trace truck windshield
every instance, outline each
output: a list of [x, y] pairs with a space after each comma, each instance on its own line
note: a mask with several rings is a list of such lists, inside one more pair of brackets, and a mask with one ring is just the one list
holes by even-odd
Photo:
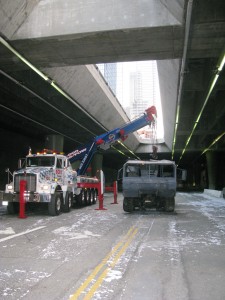
[[28, 157], [26, 161], [26, 166], [29, 167], [37, 167], [35, 166], [41, 167], [39, 166], [46, 167], [53, 167], [55, 164], [55, 157], [49, 156], [51, 157], [43, 156], [37, 156], [33, 157]]
[[134, 165], [126, 165], [125, 172], [125, 177], [174, 177], [175, 175], [175, 170], [174, 165], [166, 164], [136, 164]]

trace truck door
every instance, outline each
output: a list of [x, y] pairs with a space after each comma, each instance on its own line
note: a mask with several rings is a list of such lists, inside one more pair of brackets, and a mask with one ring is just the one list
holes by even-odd
[[57, 156], [56, 167], [56, 177], [57, 179], [60, 184], [63, 184], [64, 179], [63, 176], [64, 178], [63, 173], [63, 167], [64, 167], [63, 165], [64, 163], [62, 158], [58, 158]]

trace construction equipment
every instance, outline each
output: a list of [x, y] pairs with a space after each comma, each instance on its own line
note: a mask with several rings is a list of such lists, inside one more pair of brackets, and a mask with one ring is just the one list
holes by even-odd
[[[99, 148], [105, 149], [120, 139], [125, 140], [128, 134], [133, 132], [153, 122], [156, 115], [156, 108], [152, 106], [140, 117], [123, 126], [110, 131], [94, 138], [92, 142], [85, 146], [70, 153], [66, 156], [62, 153], [56, 151], [44, 149], [41, 153], [32, 154], [30, 149], [28, 154], [25, 159], [19, 160], [19, 169], [13, 173], [13, 181], [7, 184], [3, 196], [3, 200], [8, 202], [8, 212], [13, 213], [18, 210], [19, 206], [20, 192], [20, 181], [26, 181], [26, 188], [24, 196], [26, 202], [43, 203], [47, 203], [49, 214], [54, 216], [59, 215], [61, 211], [69, 212], [73, 204], [82, 205], [86, 205], [95, 203], [97, 198], [97, 193], [96, 184], [99, 180], [96, 178], [84, 176], [93, 156]], [[81, 163], [77, 171], [73, 170], [71, 163], [77, 160], [81, 160]]]
[[90, 163], [93, 156], [99, 148], [106, 150], [108, 148], [113, 144], [120, 139], [123, 141], [126, 139], [129, 134], [145, 126], [150, 124], [155, 121], [157, 114], [155, 106], [151, 106], [151, 107], [147, 109], [143, 115], [136, 119], [122, 126], [105, 133], [94, 138], [94, 140], [86, 145], [79, 148], [72, 152], [67, 155], [71, 163], [78, 160], [81, 160], [81, 162], [77, 172], [78, 175], [84, 175]]
[[123, 209], [127, 212], [131, 212], [137, 207], [140, 209], [152, 208], [156, 208], [158, 210], [164, 210], [168, 212], [173, 212], [175, 205], [176, 183], [176, 167], [175, 162], [167, 160], [152, 160], [146, 161], [128, 160], [124, 165], [119, 174], [119, 177], [122, 177], [122, 187], [124, 199], [123, 202]]

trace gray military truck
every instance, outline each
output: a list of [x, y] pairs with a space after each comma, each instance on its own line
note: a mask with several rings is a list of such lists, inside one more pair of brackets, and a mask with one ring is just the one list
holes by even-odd
[[167, 160], [151, 160], [147, 161], [133, 160], [128, 160], [124, 165], [120, 172], [118, 177], [122, 177], [122, 190], [124, 198], [123, 203], [123, 208], [125, 212], [131, 212], [137, 207], [140, 209], [152, 208], [156, 208], [158, 210], [163, 210], [167, 212], [173, 212], [175, 205], [176, 183], [176, 167], [175, 162]]

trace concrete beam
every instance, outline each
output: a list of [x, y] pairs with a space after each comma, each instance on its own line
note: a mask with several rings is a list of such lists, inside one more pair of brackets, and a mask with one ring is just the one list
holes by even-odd
[[176, 59], [177, 60], [170, 60], [158, 61], [157, 63], [159, 78], [160, 92], [161, 96], [162, 110], [164, 126], [164, 135], [165, 143], [170, 150], [172, 149], [172, 144], [174, 132], [175, 122], [176, 116], [176, 112], [177, 96], [179, 72], [180, 64], [180, 60]]
[[[10, 28], [10, 33], [6, 29], [3, 33], [11, 42], [14, 47], [37, 67], [53, 67], [58, 66], [112, 62], [143, 60], [151, 60], [175, 58], [181, 57], [183, 44], [183, 24], [184, 0], [159, 1], [157, 0], [141, 0], [137, 2], [136, 0], [125, 0], [121, 1], [110, 0], [103, 2], [99, 0], [88, 1], [88, 6], [85, 1], [64, 0], [46, 0], [44, 1], [39, 1], [32, 12], [26, 20], [21, 17], [20, 21], [14, 29], [10, 27], [11, 23], [10, 18], [4, 21], [4, 25]], [[0, 65], [10, 59], [0, 48]], [[24, 7], [20, 7], [22, 13], [26, 16], [26, 11]], [[6, 16], [7, 14], [7, 8], [10, 9], [5, 5]], [[1, 60], [2, 55], [5, 61]]]
[[156, 27], [181, 25], [183, 18], [184, 0], [159, 1], [157, 0], [125, 0], [121, 1], [109, 0], [105, 1], [99, 0], [85, 1], [63, 0], [49, 0], [45, 1], [40, 1], [26, 21], [13, 36], [13, 39], [20, 39], [39, 38], [93, 32], [117, 30], [128, 30], [134, 28]]
[[29, 17], [31, 13], [34, 8], [40, 1], [38, 0], [15, 0], [17, 1], [8, 0], [10, 1], [0, 0], [0, 33], [9, 39], [11, 39], [13, 35], [15, 35], [17, 31]]
[[[150, 144], [140, 143], [138, 147], [135, 152], [138, 154], [141, 153], [149, 153], [149, 155], [153, 153], [152, 144]], [[157, 153], [169, 153], [171, 152], [169, 148], [164, 144], [166, 143], [160, 143], [162, 144], [157, 144], [157, 149], [158, 147]]]
[[[82, 66], [60, 67], [44, 69], [44, 72], [49, 75], [52, 79], [56, 81], [58, 85], [62, 87], [65, 92], [66, 92], [77, 102], [91, 115], [102, 124], [102, 133], [118, 127], [130, 121], [124, 110], [107, 85], [97, 68], [93, 65], [84, 65]], [[126, 145], [133, 150], [140, 144], [136, 134], [131, 134], [125, 142]]]

